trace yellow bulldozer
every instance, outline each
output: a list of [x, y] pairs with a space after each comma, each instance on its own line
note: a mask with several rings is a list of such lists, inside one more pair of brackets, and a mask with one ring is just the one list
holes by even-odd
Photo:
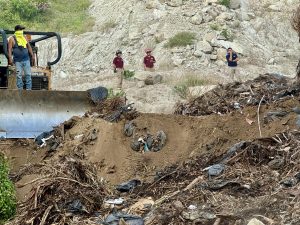
[[[16, 76], [15, 72], [8, 64], [8, 38], [15, 33], [13, 31], [5, 30], [0, 28], [0, 138], [33, 138], [43, 132], [49, 131], [62, 122], [76, 115], [80, 116], [90, 109], [91, 105], [86, 91], [61, 91], [52, 89], [52, 75], [51, 66], [59, 62], [62, 54], [62, 44], [60, 34], [53, 32], [37, 32], [25, 31], [24, 34], [30, 37], [29, 42], [33, 50], [36, 64], [32, 65], [32, 90], [28, 91], [24, 90], [18, 90], [16, 86]], [[49, 62], [44, 66], [39, 66], [38, 48], [37, 43], [44, 41], [49, 41], [49, 39], [56, 39], [57, 43], [57, 55], [55, 59]]]

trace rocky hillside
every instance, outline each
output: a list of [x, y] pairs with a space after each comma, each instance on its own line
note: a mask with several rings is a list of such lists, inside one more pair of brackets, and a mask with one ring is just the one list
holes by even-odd
[[[74, 36], [70, 35], [63, 38], [64, 51], [62, 60], [54, 69], [55, 73], [54, 86], [58, 89], [71, 89], [80, 90], [100, 85], [113, 86], [111, 62], [117, 49], [122, 49], [127, 69], [135, 70], [136, 74], [142, 73], [142, 59], [145, 48], [153, 48], [154, 54], [157, 59], [157, 73], [161, 74], [168, 78], [177, 78], [191, 73], [207, 77], [214, 77], [218, 80], [226, 80], [224, 56], [226, 52], [226, 48], [230, 46], [240, 54], [240, 72], [244, 80], [255, 77], [264, 72], [278, 73], [294, 77], [296, 65], [299, 57], [299, 48], [298, 39], [290, 24], [290, 18], [299, 1], [295, 0], [231, 0], [229, 8], [221, 4], [216, 0], [130, 0], [126, 1], [112, 0], [94, 0], [89, 10], [91, 15], [95, 17], [96, 22], [92, 32]], [[181, 47], [165, 47], [169, 40], [180, 32], [188, 32], [196, 34], [192, 44]], [[173, 102], [178, 100], [178, 96], [171, 96], [172, 87], [165, 83], [161, 89], [168, 93], [165, 100]], [[136, 84], [128, 83], [125, 87], [136, 95], [141, 95], [136, 89]], [[42, 57], [45, 61], [53, 52], [49, 52]], [[49, 43], [48, 49], [52, 49], [52, 43]]]

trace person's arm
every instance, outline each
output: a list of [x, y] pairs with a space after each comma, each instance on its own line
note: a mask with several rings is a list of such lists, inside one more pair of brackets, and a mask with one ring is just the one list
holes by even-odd
[[27, 45], [26, 45], [28, 49], [29, 54], [30, 54], [31, 58], [32, 62], [31, 60], [33, 67], [35, 64], [35, 60], [32, 48], [30, 44], [28, 42]]
[[144, 66], [144, 70], [146, 70], [146, 58], [145, 56], [143, 62]]
[[8, 64], [11, 65], [13, 64], [12, 55], [12, 49], [14, 44], [12, 38], [9, 38], [8, 45]]
[[228, 63], [229, 61], [229, 56], [230, 58], [229, 54], [226, 54], [226, 59]]
[[156, 63], [156, 60], [154, 56], [153, 59], [153, 63]]
[[236, 59], [232, 61], [236, 62], [240, 60], [239, 59], [237, 55], [236, 54]]
[[229, 61], [232, 61], [232, 52], [230, 52], [229, 55]]

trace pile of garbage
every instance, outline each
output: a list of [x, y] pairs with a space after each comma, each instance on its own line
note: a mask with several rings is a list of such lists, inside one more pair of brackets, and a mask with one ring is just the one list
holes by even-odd
[[259, 105], [259, 103], [264, 104], [270, 104], [271, 102], [282, 101], [295, 96], [299, 96], [300, 90], [299, 85], [292, 85], [291, 79], [277, 74], [264, 74], [253, 80], [249, 80], [244, 83], [235, 82], [224, 85], [220, 84], [217, 87], [201, 96], [194, 99], [187, 103], [179, 103], [176, 107], [175, 114], [197, 116], [208, 115], [216, 113], [217, 114], [224, 114], [229, 113], [237, 109], [241, 109], [247, 106]]
[[300, 224], [300, 153], [299, 148], [300, 132], [295, 131], [281, 133], [272, 137], [259, 139], [252, 141], [244, 141], [237, 143], [217, 157], [209, 153], [190, 160], [182, 165], [169, 167], [162, 171], [158, 172], [153, 183], [145, 184], [136, 190], [134, 198], [150, 196], [156, 196], [155, 207], [145, 216], [152, 222], [147, 224], [249, 224], [289, 224], [293, 225]]
[[164, 131], [161, 130], [156, 133], [158, 134], [154, 135], [150, 134], [144, 127], [143, 131], [142, 131], [136, 127], [136, 124], [132, 121], [127, 121], [124, 126], [124, 132], [123, 130], [124, 135], [128, 137], [132, 137], [131, 145], [130, 146], [132, 150], [139, 152], [150, 152], [148, 151], [156, 152], [160, 151], [165, 145], [167, 140], [167, 136]]
[[94, 215], [95, 212], [101, 211], [101, 207], [105, 198], [110, 194], [109, 189], [105, 187], [103, 181], [97, 177], [95, 170], [92, 166], [88, 165], [81, 161], [71, 158], [62, 157], [58, 160], [53, 160], [43, 164], [44, 165], [29, 165], [21, 170], [19, 173], [14, 175], [14, 181], [16, 182], [24, 175], [32, 173], [38, 174], [38, 178], [22, 184], [18, 184], [16, 188], [21, 188], [31, 184], [33, 187], [27, 199], [19, 205], [17, 214], [18, 216], [12, 221], [8, 223], [9, 225], [30, 224], [48, 225], [53, 224], [71, 224], [79, 218], [88, 218]]

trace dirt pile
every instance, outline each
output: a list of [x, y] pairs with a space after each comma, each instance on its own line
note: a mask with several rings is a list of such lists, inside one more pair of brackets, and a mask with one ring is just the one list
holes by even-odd
[[[233, 84], [219, 87], [207, 94], [205, 98], [198, 98], [197, 109], [190, 115], [206, 115], [192, 117], [180, 115], [138, 114], [128, 114], [115, 102], [109, 102], [80, 118], [75, 117], [58, 127], [55, 133], [59, 138], [60, 142], [56, 149], [51, 148], [51, 139], [44, 148], [37, 148], [32, 142], [25, 142], [27, 151], [23, 151], [23, 157], [33, 160], [31, 164], [21, 167], [19, 162], [11, 176], [16, 183], [20, 197], [19, 214], [11, 224], [31, 224], [35, 225], [66, 224], [100, 224], [104, 221], [108, 224], [119, 224], [119, 219], [125, 224], [133, 224], [128, 221], [136, 221], [136, 224], [205, 224], [223, 225], [232, 224], [247, 224], [250, 219], [254, 217], [266, 224], [299, 224], [300, 203], [299, 150], [300, 134], [297, 130], [299, 101], [297, 87], [289, 85], [289, 80], [271, 76], [265, 76], [243, 85], [247, 87], [252, 84], [250, 94], [239, 90], [243, 84]], [[149, 133], [154, 134], [162, 129], [168, 138], [165, 145], [159, 152], [136, 152], [131, 149], [131, 144], [134, 137]], [[7, 141], [5, 145], [0, 145], [1, 151], [5, 151], [13, 165], [14, 151], [21, 155], [24, 145]], [[129, 119], [136, 125], [134, 135], [129, 137], [124, 134], [124, 128]], [[115, 185], [135, 179], [128, 192], [118, 192]], [[36, 158], [29, 154], [30, 148], [35, 150]], [[221, 95], [221, 105], [217, 100], [217, 94]], [[264, 94], [262, 104], [257, 107]], [[207, 96], [216, 96], [209, 100]], [[250, 98], [253, 102], [246, 104]]]
[[257, 105], [261, 102], [263, 104], [270, 104], [277, 101], [283, 101], [286, 99], [292, 98], [295, 96], [299, 96], [300, 90], [298, 85], [291, 85], [291, 80], [290, 78], [275, 74], [264, 74], [266, 75], [261, 75], [257, 78], [253, 80], [249, 80], [244, 83], [235, 82], [224, 85], [220, 85], [211, 91], [199, 97], [194, 99], [187, 103], [179, 104], [175, 110], [175, 114], [190, 115], [194, 116], [207, 115], [214, 113], [225, 114], [233, 111], [238, 108], [242, 108], [253, 105]]

